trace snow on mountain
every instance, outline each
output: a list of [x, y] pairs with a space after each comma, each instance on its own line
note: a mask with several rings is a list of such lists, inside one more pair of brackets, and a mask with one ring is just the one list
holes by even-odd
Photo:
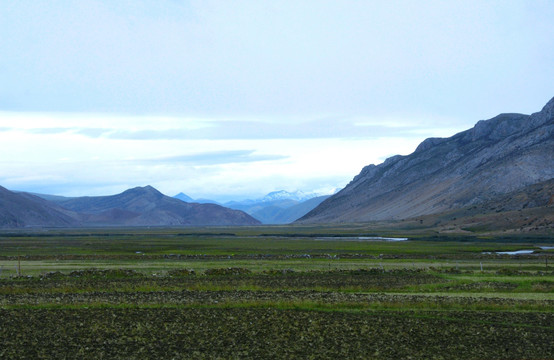
[[298, 190], [294, 192], [290, 192], [283, 190], [271, 192], [267, 194], [267, 195], [257, 201], [264, 202], [268, 202], [278, 200], [293, 200], [301, 202], [310, 199], [314, 197], [319, 196], [319, 194], [311, 193], [306, 193]]

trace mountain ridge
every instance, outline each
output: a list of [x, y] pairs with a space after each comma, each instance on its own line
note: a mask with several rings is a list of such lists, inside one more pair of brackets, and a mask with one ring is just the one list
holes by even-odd
[[442, 212], [489, 200], [497, 196], [554, 177], [554, 137], [553, 98], [538, 112], [531, 115], [515, 114], [501, 114], [489, 120], [481, 120], [472, 128], [447, 138], [430, 138], [423, 141], [411, 155], [397, 155], [389, 158], [379, 165], [368, 165], [343, 189], [331, 197], [300, 219], [298, 223], [351, 222], [382, 220], [393, 220]]
[[96, 226], [213, 226], [258, 225], [260, 222], [242, 211], [229, 209], [219, 205], [209, 204], [188, 203], [166, 196], [151, 186], [131, 188], [119, 194], [106, 196], [90, 196], [69, 198], [59, 197], [52, 197], [52, 202], [27, 193], [15, 193], [0, 187], [0, 228], [15, 228], [35, 226], [42, 227], [73, 227]]

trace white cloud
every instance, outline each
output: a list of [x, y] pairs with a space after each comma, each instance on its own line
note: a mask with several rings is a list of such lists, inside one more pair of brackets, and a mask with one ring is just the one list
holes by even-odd
[[[101, 116], [40, 114], [19, 114], [1, 113], [0, 126], [7, 125], [0, 135], [0, 166], [3, 175], [0, 179], [0, 184], [12, 189], [56, 193], [62, 195], [98, 195], [122, 191], [129, 187], [150, 184], [169, 194], [184, 192], [196, 197], [214, 197], [219, 200], [260, 196], [278, 189], [309, 191], [342, 187], [367, 164], [381, 162], [383, 157], [392, 152], [406, 154], [414, 150], [421, 139], [413, 136], [409, 137], [399, 136], [398, 128], [393, 126], [390, 133], [366, 138], [349, 132], [337, 133], [336, 137], [318, 138], [307, 132], [302, 139], [296, 132], [285, 138], [285, 133], [262, 133], [268, 129], [260, 125], [260, 139], [242, 138], [240, 131], [232, 132], [219, 139], [181, 139], [177, 137], [141, 136], [126, 138], [103, 136], [86, 136], [79, 130], [83, 125], [85, 130], [95, 124], [102, 125], [107, 132], [123, 130], [132, 124], [136, 130], [146, 134], [153, 129], [172, 129], [181, 124], [173, 118], [148, 118], [127, 116], [106, 118]], [[183, 132], [193, 122], [185, 121]], [[294, 129], [294, 124], [288, 124], [290, 130]], [[253, 121], [250, 126], [255, 129]]]

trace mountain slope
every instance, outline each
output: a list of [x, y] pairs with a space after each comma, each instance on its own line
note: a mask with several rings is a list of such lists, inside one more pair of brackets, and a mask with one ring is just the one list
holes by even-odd
[[478, 122], [473, 128], [448, 138], [430, 138], [421, 143], [413, 153], [407, 156], [393, 156], [378, 166], [372, 165], [367, 166], [346, 187], [300, 219], [299, 223], [354, 222], [400, 219], [443, 212], [485, 202], [527, 186], [552, 179], [554, 175], [554, 97], [541, 111], [532, 115], [512, 114], [502, 114], [492, 119]]
[[554, 179], [531, 185], [503, 195], [498, 196], [491, 200], [457, 209], [436, 214], [420, 216], [401, 221], [377, 222], [372, 223], [389, 229], [395, 229], [403, 231], [446, 234], [450, 233], [499, 235], [518, 234], [526, 236], [531, 234], [540, 236], [554, 233]]
[[124, 226], [169, 226], [190, 225], [194, 226], [207, 225], [256, 225], [260, 222], [243, 212], [230, 209], [214, 204], [187, 203], [164, 195], [151, 186], [130, 189], [120, 194], [109, 196], [69, 198], [57, 202], [58, 206], [80, 213], [82, 222], [89, 225]]
[[433, 219], [435, 222], [440, 221], [440, 230], [456, 228], [468, 231], [487, 232], [496, 231], [524, 233], [551, 233], [554, 229], [554, 178], [550, 180], [531, 185], [485, 202], [449, 212]]
[[59, 207], [54, 204], [36, 196], [25, 193], [14, 193], [0, 186], [0, 228], [43, 227], [41, 226], [58, 227], [66, 227], [79, 225], [79, 221], [74, 217], [72, 213]]

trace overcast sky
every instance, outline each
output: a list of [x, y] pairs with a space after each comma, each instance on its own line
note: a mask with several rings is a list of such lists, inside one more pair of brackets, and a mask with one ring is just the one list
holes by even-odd
[[429, 1], [258, 1], [181, 1], [175, 0], [91, 1], [0, 0], [0, 185], [10, 189], [67, 195], [105, 195], [148, 184], [171, 196], [181, 191], [192, 197], [225, 200], [258, 197], [275, 190], [330, 192], [347, 184], [366, 164], [377, 164], [393, 154], [410, 154], [423, 139], [433, 136], [447, 137], [503, 112], [531, 113], [538, 111], [554, 94], [554, 2], [549, 0], [519, 1]]

